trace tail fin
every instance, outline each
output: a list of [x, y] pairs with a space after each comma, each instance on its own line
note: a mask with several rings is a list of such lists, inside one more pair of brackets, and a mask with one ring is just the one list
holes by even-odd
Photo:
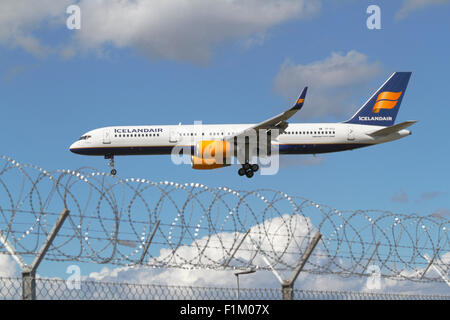
[[396, 117], [400, 107], [401, 102], [405, 93], [411, 74], [411, 72], [394, 72], [389, 78], [371, 97], [353, 116], [350, 120], [346, 121], [345, 123], [386, 126], [392, 126], [395, 122]]

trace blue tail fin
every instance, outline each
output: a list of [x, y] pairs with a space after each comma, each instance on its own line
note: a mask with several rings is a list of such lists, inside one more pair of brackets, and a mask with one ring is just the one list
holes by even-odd
[[390, 77], [371, 97], [353, 116], [350, 120], [346, 121], [345, 123], [386, 126], [392, 126], [395, 122], [396, 117], [398, 112], [412, 72], [395, 72]]

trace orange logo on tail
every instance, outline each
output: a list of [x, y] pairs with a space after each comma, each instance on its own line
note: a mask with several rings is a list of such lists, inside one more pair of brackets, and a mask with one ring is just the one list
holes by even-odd
[[403, 92], [394, 92], [384, 91], [386, 92], [381, 92], [378, 96], [375, 104], [373, 108], [373, 113], [378, 113], [382, 109], [393, 109], [396, 105], [402, 93]]

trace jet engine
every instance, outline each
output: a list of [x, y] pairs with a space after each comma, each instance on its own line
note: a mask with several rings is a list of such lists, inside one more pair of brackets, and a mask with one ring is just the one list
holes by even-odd
[[229, 166], [231, 162], [231, 152], [230, 143], [225, 141], [211, 140], [206, 140], [202, 141], [199, 141], [196, 146], [195, 153], [191, 158], [192, 162], [192, 169], [204, 170], [213, 169]]

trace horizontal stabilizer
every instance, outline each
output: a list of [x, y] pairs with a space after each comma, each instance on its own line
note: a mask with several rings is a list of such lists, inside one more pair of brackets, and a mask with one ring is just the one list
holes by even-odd
[[374, 137], [377, 137], [386, 136], [407, 128], [416, 123], [418, 121], [406, 121], [401, 123], [384, 128], [367, 134]]

